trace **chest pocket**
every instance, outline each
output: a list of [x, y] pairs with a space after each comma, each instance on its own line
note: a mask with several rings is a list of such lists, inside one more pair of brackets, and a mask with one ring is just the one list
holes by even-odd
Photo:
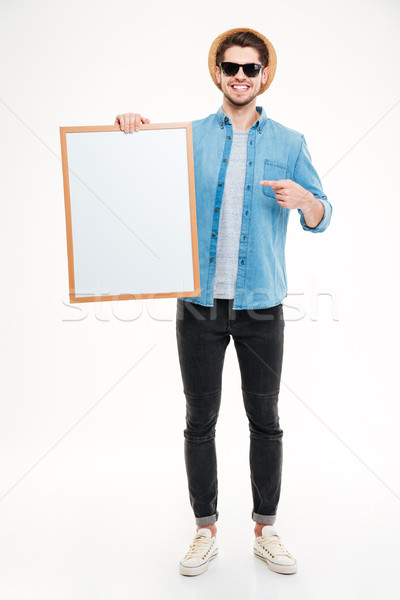
[[[269, 159], [265, 159], [264, 163], [264, 167], [263, 180], [278, 180], [287, 179], [287, 165], [281, 162], [274, 160]], [[262, 186], [263, 194], [269, 197], [275, 198], [275, 193], [271, 186]]]

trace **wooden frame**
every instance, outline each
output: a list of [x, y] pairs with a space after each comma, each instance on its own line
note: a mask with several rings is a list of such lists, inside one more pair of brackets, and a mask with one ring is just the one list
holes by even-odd
[[[162, 298], [186, 296], [200, 296], [200, 286], [196, 214], [195, 191], [192, 136], [192, 130], [191, 123], [168, 123], [166, 124], [157, 124], [141, 125], [139, 131], [131, 134], [126, 134], [120, 130], [119, 125], [105, 126], [60, 127], [60, 132], [63, 176], [66, 223], [68, 262], [69, 287], [70, 303], [118, 300], [130, 300], [140, 298]], [[103, 234], [105, 230], [105, 225], [115, 223], [115, 217], [131, 231], [141, 243], [142, 255], [150, 256], [151, 247], [144, 242], [118, 215], [118, 211], [113, 211], [94, 190], [97, 184], [97, 173], [100, 179], [106, 177], [104, 168], [103, 155], [99, 161], [100, 145], [94, 141], [107, 145], [110, 141], [114, 144], [113, 149], [121, 147], [121, 156], [126, 157], [125, 149], [130, 148], [129, 152], [138, 153], [138, 149], [133, 150], [133, 144], [145, 143], [145, 138], [136, 137], [146, 135], [145, 131], [182, 130], [186, 130], [186, 137], [182, 139], [182, 133], [152, 134], [153, 139], [157, 139], [157, 146], [156, 153], [161, 153], [162, 149], [158, 148], [162, 138], [168, 139], [174, 143], [180, 152], [186, 140], [187, 161], [180, 153], [175, 161], [175, 156], [168, 157], [167, 152], [165, 162], [169, 162], [173, 167], [179, 158], [180, 174], [187, 172], [187, 181], [182, 181], [186, 176], [182, 178], [181, 188], [188, 191], [188, 209], [186, 209], [186, 199], [180, 199], [186, 192], [177, 198], [173, 195], [173, 202], [168, 205], [158, 205], [165, 216], [175, 210], [175, 216], [186, 215], [190, 220], [190, 226], [187, 219], [174, 229], [168, 239], [174, 242], [168, 245], [166, 252], [170, 252], [169, 260], [161, 258], [164, 264], [158, 263], [154, 272], [160, 273], [154, 276], [163, 280], [168, 276], [168, 268], [171, 267], [171, 281], [174, 277], [176, 281], [179, 272], [172, 273], [173, 268], [178, 269], [182, 260], [182, 283], [184, 289], [169, 289], [169, 283], [161, 284], [168, 289], [153, 292], [149, 290], [153, 284], [147, 289], [133, 289], [131, 294], [129, 290], [116, 290], [110, 292], [101, 289], [97, 295], [94, 291], [81, 292], [82, 285], [76, 281], [83, 279], [83, 272], [87, 273], [88, 280], [90, 280], [92, 269], [88, 258], [81, 258], [91, 256], [94, 266], [94, 256], [100, 256], [104, 249], [104, 244], [110, 243], [107, 235], [103, 235], [103, 243], [100, 239], [101, 231], [98, 237], [93, 238], [96, 243], [91, 246], [85, 247], [85, 235], [81, 232], [86, 226], [88, 234], [87, 239], [90, 239], [93, 221], [89, 218], [89, 213], [83, 213], [86, 209], [85, 198], [89, 199], [87, 206], [97, 207], [99, 216], [104, 209], [100, 206], [100, 202], [115, 215], [108, 216], [109, 222], [102, 217]], [[138, 198], [140, 194], [133, 194], [128, 196], [128, 202], [122, 203], [119, 208], [129, 209], [131, 222], [133, 213], [136, 207], [135, 202], [140, 210], [148, 211], [147, 194], [144, 200], [140, 202]], [[72, 155], [78, 156], [80, 151], [78, 141], [83, 149], [85, 143], [92, 144], [93, 152], [82, 150], [80, 161], [76, 158], [76, 165], [84, 165], [88, 167], [88, 176], [87, 181], [91, 181], [92, 190], [86, 183], [84, 169], [73, 169], [75, 164], [71, 158]], [[158, 185], [157, 179], [158, 171], [164, 162], [159, 160], [154, 166], [155, 170], [154, 179], [141, 187], [142, 197], [145, 189], [150, 193], [155, 194], [154, 188]], [[135, 251], [135, 256], [129, 255], [129, 261], [128, 265], [129, 277], [134, 277], [132, 265], [135, 261], [135, 268], [141, 269], [139, 279], [147, 277], [151, 279], [151, 271], [144, 275], [145, 267], [136, 267], [137, 263], [145, 261], [139, 261]], [[110, 187], [105, 186], [109, 193], [104, 193], [110, 205], [113, 198], [119, 195], [113, 192], [118, 186], [118, 180], [113, 181], [114, 173], [110, 177]], [[68, 137], [69, 134], [96, 133], [106, 132], [110, 135], [123, 136], [123, 138], [106, 138], [97, 136], [89, 138], [80, 136]], [[114, 252], [115, 244], [109, 246], [114, 261], [113, 265], [121, 277], [124, 272]], [[142, 218], [142, 222], [146, 224], [148, 237], [150, 228], [148, 212]], [[182, 246], [185, 250], [180, 254], [176, 251], [180, 233], [182, 237]], [[104, 161], [110, 160], [110, 164], [116, 159], [114, 154], [108, 153]], [[161, 218], [154, 209], [150, 218], [156, 221]], [[104, 255], [102, 264], [108, 264], [109, 255]], [[140, 180], [140, 171], [136, 168], [136, 179]], [[181, 202], [179, 213], [174, 202]], [[148, 136], [146, 143], [148, 148], [152, 138]], [[125, 231], [121, 229], [122, 237], [128, 239]], [[127, 243], [138, 244], [131, 237]], [[85, 264], [85, 268], [77, 265], [77, 257], [79, 253], [79, 265]], [[113, 276], [114, 271], [109, 265], [111, 280]], [[131, 182], [135, 186], [135, 179], [132, 172]], [[153, 241], [157, 243], [162, 236], [160, 235]], [[74, 242], [79, 249], [75, 254]], [[191, 261], [187, 256], [191, 248]], [[80, 211], [87, 217], [78, 216]], [[73, 224], [77, 230], [74, 235]], [[133, 172], [136, 164], [131, 166]], [[142, 247], [147, 246], [148, 252]], [[178, 180], [174, 178], [173, 185]], [[172, 190], [166, 192], [172, 195]], [[71, 151], [71, 146], [76, 149]], [[186, 285], [189, 280], [191, 285]], [[93, 164], [89, 164], [92, 158]], [[119, 237], [115, 241], [119, 243]], [[127, 257], [122, 253], [121, 257]], [[80, 275], [76, 277], [79, 270]], [[175, 256], [176, 260], [170, 257]], [[173, 249], [169, 248], [172, 244]], [[161, 230], [158, 224], [160, 234]]]

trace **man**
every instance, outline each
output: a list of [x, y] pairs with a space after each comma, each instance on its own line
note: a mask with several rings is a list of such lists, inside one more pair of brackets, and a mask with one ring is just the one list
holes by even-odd
[[[186, 403], [186, 423], [184, 445], [190, 502], [194, 513], [197, 530], [188, 552], [180, 562], [180, 572], [185, 575], [197, 575], [205, 571], [218, 551], [216, 534], [217, 508], [217, 469], [215, 445], [215, 429], [220, 406], [222, 373], [225, 351], [232, 335], [241, 371], [243, 400], [250, 428], [250, 468], [253, 505], [251, 516], [255, 524], [254, 554], [277, 573], [296, 573], [297, 561], [284, 547], [274, 526], [281, 485], [283, 431], [279, 426], [278, 401], [283, 353], [284, 321], [281, 301], [287, 296], [284, 247], [290, 210], [297, 209], [303, 230], [322, 233], [329, 225], [332, 210], [314, 167], [303, 135], [268, 118], [263, 108], [256, 105], [256, 97], [269, 87], [276, 71], [276, 55], [273, 45], [264, 35], [252, 29], [242, 28], [227, 31], [216, 38], [209, 51], [209, 68], [212, 79], [223, 94], [223, 103], [217, 114], [192, 122], [201, 292], [199, 297], [178, 299], [176, 328], [180, 364]], [[117, 116], [116, 121], [125, 132], [132, 132], [150, 121], [133, 112]]]

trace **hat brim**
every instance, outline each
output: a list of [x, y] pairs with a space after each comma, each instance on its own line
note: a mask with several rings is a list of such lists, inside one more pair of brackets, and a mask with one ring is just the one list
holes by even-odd
[[269, 71], [267, 81], [261, 85], [258, 95], [264, 93], [270, 85], [275, 75], [277, 62], [277, 58], [275, 49], [271, 42], [263, 35], [255, 30], [247, 28], [233, 28], [219, 35], [212, 44], [209, 51], [208, 64], [210, 75], [218, 89], [222, 91], [221, 87], [216, 78], [215, 70], [216, 64], [216, 57], [218, 49], [222, 42], [231, 35], [240, 32], [248, 32], [252, 33], [262, 40], [267, 47], [269, 55], [269, 65], [268, 63]]

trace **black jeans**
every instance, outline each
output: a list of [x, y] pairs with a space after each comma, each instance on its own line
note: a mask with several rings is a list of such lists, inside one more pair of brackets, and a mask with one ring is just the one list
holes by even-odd
[[282, 456], [282, 440], [283, 432], [279, 425], [278, 402], [283, 355], [284, 325], [282, 304], [267, 309], [233, 310], [233, 300], [214, 299], [214, 307], [207, 307], [178, 299], [176, 325], [179, 358], [186, 401], [186, 427], [184, 431], [184, 450], [190, 500], [197, 526], [214, 524], [218, 520], [217, 501], [218, 485], [215, 440], [215, 430], [220, 407], [222, 374], [225, 351], [232, 335], [237, 353], [241, 375], [243, 401], [249, 423], [250, 435], [250, 471], [253, 502], [252, 519], [260, 524], [274, 524], [281, 486]]

